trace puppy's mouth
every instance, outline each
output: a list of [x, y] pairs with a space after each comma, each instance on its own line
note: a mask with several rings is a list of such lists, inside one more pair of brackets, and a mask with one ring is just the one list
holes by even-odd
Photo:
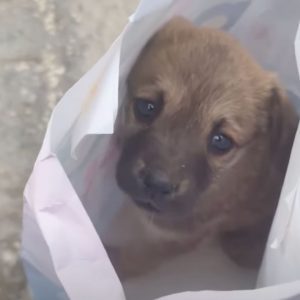
[[157, 204], [153, 202], [149, 202], [137, 200], [138, 199], [133, 199], [133, 201], [137, 207], [138, 207], [148, 212], [160, 214], [158, 213], [162, 213], [164, 209], [160, 206]]

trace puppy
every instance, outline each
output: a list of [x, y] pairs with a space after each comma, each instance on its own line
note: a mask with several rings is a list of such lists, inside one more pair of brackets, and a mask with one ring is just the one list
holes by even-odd
[[138, 243], [130, 243], [122, 250], [108, 248], [111, 258], [120, 276], [125, 278], [146, 272], [171, 256], [190, 250], [208, 237], [216, 237], [227, 255], [239, 265], [245, 267], [257, 267], [260, 263], [285, 174], [298, 122], [297, 116], [274, 76], [262, 69], [234, 39], [225, 33], [212, 28], [197, 28], [183, 18], [175, 17], [153, 36], [142, 51], [131, 71], [127, 81], [128, 91], [125, 102], [118, 116], [116, 132], [121, 151], [116, 173], [118, 185], [128, 196], [127, 209], [132, 212], [137, 220], [136, 230], [143, 231]]

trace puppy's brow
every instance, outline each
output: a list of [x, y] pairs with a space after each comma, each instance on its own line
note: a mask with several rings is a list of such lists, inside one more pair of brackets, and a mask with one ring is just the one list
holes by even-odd
[[162, 91], [152, 87], [143, 87], [136, 91], [132, 92], [132, 93], [131, 97], [134, 99], [146, 99], [154, 101], [159, 101], [163, 100], [164, 96]]
[[223, 118], [214, 121], [212, 126], [212, 130], [219, 130], [226, 124], [226, 120], [223, 116]]
[[231, 138], [238, 144], [245, 142], [244, 139], [247, 136], [245, 136], [242, 134], [240, 126], [233, 120], [227, 119], [224, 117], [222, 118], [214, 121], [212, 125], [210, 133], [220, 131], [225, 134], [229, 136]]

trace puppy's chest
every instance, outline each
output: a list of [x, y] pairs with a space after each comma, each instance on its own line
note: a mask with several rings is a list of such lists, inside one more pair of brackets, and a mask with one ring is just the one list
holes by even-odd
[[144, 236], [149, 238], [157, 243], [174, 243], [180, 247], [193, 248], [199, 244], [206, 242], [208, 240], [217, 239], [217, 235], [220, 230], [221, 219], [217, 218], [213, 219], [209, 222], [203, 223], [192, 220], [188, 220], [183, 224], [178, 223], [174, 222], [167, 222], [162, 219], [159, 221], [152, 221], [148, 218], [144, 216], [140, 216], [139, 218], [144, 232]]

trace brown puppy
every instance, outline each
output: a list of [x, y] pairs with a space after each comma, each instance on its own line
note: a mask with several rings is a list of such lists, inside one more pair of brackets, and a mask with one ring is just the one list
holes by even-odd
[[198, 28], [178, 16], [165, 25], [147, 44], [140, 55], [128, 78], [128, 96], [119, 114], [116, 131], [122, 151], [116, 175], [119, 186], [126, 192], [137, 210], [137, 216], [144, 220], [145, 233], [138, 244], [128, 244], [126, 250], [112, 254], [113, 261], [122, 276], [131, 276], [144, 272], [171, 255], [188, 250], [208, 236], [217, 235], [225, 252], [239, 265], [250, 267], [259, 265], [282, 185], [298, 121], [296, 114], [273, 76], [261, 68], [233, 38], [218, 30], [206, 28]]

